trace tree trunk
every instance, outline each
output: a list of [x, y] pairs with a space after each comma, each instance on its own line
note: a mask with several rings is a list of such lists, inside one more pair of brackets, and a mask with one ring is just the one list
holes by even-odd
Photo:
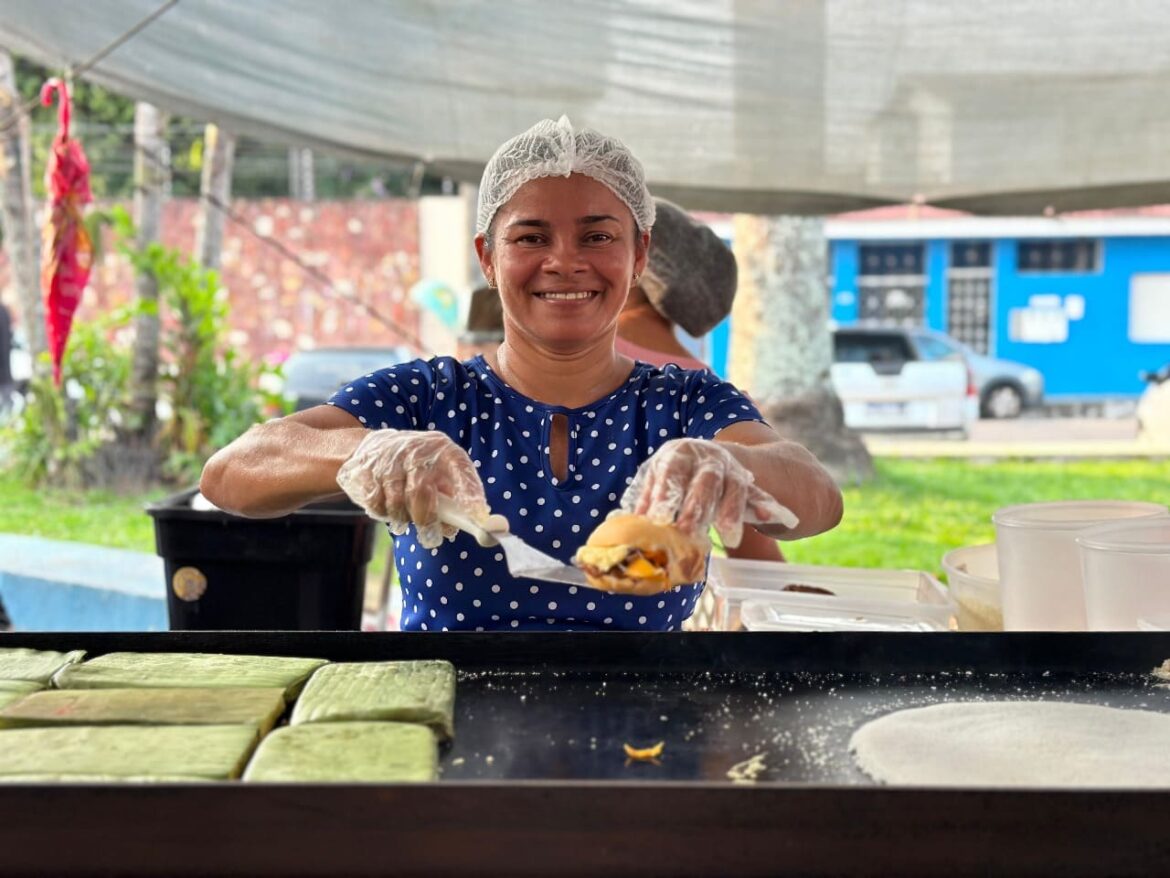
[[[159, 353], [160, 322], [158, 315], [158, 280], [150, 273], [140, 272], [136, 279], [136, 292], [140, 309], [135, 318], [135, 337], [130, 385], [131, 399], [131, 416], [130, 439], [140, 446], [148, 444], [154, 435]], [[165, 143], [166, 116], [152, 105], [140, 101], [136, 106], [134, 134], [135, 140], [135, 180], [134, 217], [137, 228], [137, 248], [142, 249], [159, 239], [162, 197], [170, 176]]]
[[45, 323], [39, 276], [40, 242], [36, 229], [31, 179], [31, 164], [28, 114], [23, 111], [16, 85], [12, 55], [0, 48], [0, 229], [3, 233], [4, 247], [8, 255], [17, 296], [19, 323], [23, 328], [35, 370], [39, 353], [46, 351]]
[[860, 482], [873, 476], [873, 462], [859, 436], [844, 425], [842, 406], [831, 385], [829, 371], [832, 362], [826, 246], [822, 219], [805, 217], [762, 217], [737, 214], [734, 225], [734, 247], [739, 267], [739, 284], [732, 315], [731, 355], [729, 365], [731, 380], [751, 393], [766, 418], [781, 435], [801, 443], [817, 456], [839, 482]]
[[232, 172], [236, 139], [235, 135], [211, 123], [205, 127], [204, 144], [204, 164], [202, 170], [200, 193], [200, 221], [197, 227], [195, 251], [200, 264], [206, 268], [216, 270], [220, 267], [225, 216], [221, 206], [225, 208], [230, 204], [232, 184]]

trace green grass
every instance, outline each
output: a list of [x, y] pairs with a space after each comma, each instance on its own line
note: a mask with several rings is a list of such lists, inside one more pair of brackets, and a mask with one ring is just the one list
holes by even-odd
[[[878, 478], [869, 484], [845, 490], [845, 517], [837, 529], [815, 538], [784, 544], [786, 555], [793, 563], [938, 570], [941, 555], [951, 548], [990, 541], [995, 537], [990, 518], [996, 508], [1016, 503], [1085, 498], [1136, 499], [1170, 503], [1170, 460], [993, 461], [987, 462], [949, 460], [919, 461], [886, 459], [877, 461]], [[10, 474], [0, 474], [0, 532], [18, 533], [154, 552], [153, 524], [142, 505], [167, 493], [161, 489], [145, 495], [121, 496], [100, 492], [78, 493], [27, 489]], [[384, 568], [387, 540], [380, 534], [369, 573], [376, 575]]]
[[48, 489], [29, 489], [9, 471], [0, 471], [0, 532], [39, 536], [54, 539], [76, 541], [149, 552], [154, 552], [153, 522], [142, 507], [148, 502], [166, 496], [168, 491], [160, 489], [144, 494], [120, 495], [102, 491], [78, 492]]
[[989, 461], [884, 459], [876, 461], [878, 476], [873, 483], [845, 490], [845, 515], [838, 528], [814, 538], [783, 544], [787, 559], [794, 563], [917, 569], [939, 572], [941, 555], [955, 547], [994, 541], [991, 514], [999, 507], [1020, 503], [1075, 499], [1128, 499], [1170, 503], [1170, 461], [1152, 460]]

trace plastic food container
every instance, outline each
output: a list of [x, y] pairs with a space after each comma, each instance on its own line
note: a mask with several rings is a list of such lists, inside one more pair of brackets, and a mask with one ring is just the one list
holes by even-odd
[[1130, 630], [1156, 630], [1164, 628], [1170, 618], [1170, 518], [1160, 520], [1134, 521], [1099, 526], [1081, 532], [1076, 541], [1080, 547], [1088, 630], [1095, 631]]
[[1085, 597], [1079, 549], [1075, 541], [1080, 532], [1092, 526], [1125, 519], [1148, 519], [1168, 516], [1168, 509], [1163, 505], [1133, 501], [1088, 500], [1026, 504], [1001, 508], [993, 514], [1003, 603], [1004, 626], [1006, 630], [1037, 630], [1070, 631], [1086, 630]]
[[[800, 630], [945, 631], [955, 628], [956, 604], [935, 577], [921, 571], [816, 566], [712, 557], [707, 586], [714, 597], [713, 630]], [[791, 585], [831, 590], [831, 595], [784, 590]]]
[[953, 549], [942, 556], [941, 565], [947, 576], [947, 586], [958, 605], [958, 625], [960, 631], [1003, 631], [1002, 597], [999, 580], [998, 564], [995, 544], [982, 544]]

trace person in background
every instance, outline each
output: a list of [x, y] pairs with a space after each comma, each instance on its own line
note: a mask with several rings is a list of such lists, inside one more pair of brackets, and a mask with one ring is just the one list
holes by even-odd
[[[620, 354], [661, 367], [671, 363], [689, 369], [711, 369], [708, 365], [694, 358], [678, 339], [674, 326], [679, 325], [692, 336], [700, 337], [709, 332], [730, 313], [737, 288], [737, 264], [733, 253], [709, 226], [697, 221], [680, 207], [664, 199], [655, 198], [656, 219], [647, 267], [636, 286], [632, 288], [626, 306], [619, 315], [615, 348]], [[745, 530], [739, 546], [726, 550], [732, 558], [773, 561], [785, 561], [777, 541], [749, 528]]]
[[483, 285], [472, 292], [465, 329], [457, 341], [456, 358], [463, 361], [478, 355], [493, 352], [504, 339], [503, 313], [500, 298], [496, 290]]
[[713, 525], [727, 544], [737, 544], [746, 525], [789, 540], [810, 536], [837, 526], [843, 511], [842, 494], [825, 468], [803, 446], [779, 437], [742, 393], [710, 372], [637, 363], [614, 350], [618, 316], [645, 268], [656, 211], [639, 161], [618, 139], [572, 125], [566, 117], [541, 122], [502, 145], [486, 166], [480, 186], [475, 244], [481, 270], [502, 301], [505, 337], [498, 349], [465, 361], [445, 356], [399, 364], [356, 377], [323, 405], [255, 426], [208, 460], [199, 485], [203, 494], [226, 512], [274, 518], [341, 490], [393, 532], [404, 597], [404, 630], [678, 630], [693, 610], [705, 583], [699, 580], [653, 596], [629, 595], [512, 577], [500, 547], [484, 548], [440, 513], [453, 506], [463, 518], [485, 522], [490, 512], [504, 513], [515, 536], [567, 564], [595, 527], [619, 507], [702, 539]]

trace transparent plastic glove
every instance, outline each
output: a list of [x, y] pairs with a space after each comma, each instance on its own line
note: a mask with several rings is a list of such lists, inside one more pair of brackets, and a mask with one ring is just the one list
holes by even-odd
[[347, 495], [373, 518], [387, 522], [392, 533], [399, 535], [405, 533], [410, 522], [415, 524], [420, 545], [426, 548], [438, 547], [444, 538], [453, 539], [458, 530], [439, 521], [436, 510], [438, 494], [446, 495], [472, 520], [486, 519], [489, 512], [479, 474], [467, 453], [444, 434], [436, 431], [416, 431], [383, 429], [369, 432], [337, 473], [337, 483]]
[[673, 522], [678, 529], [695, 537], [705, 536], [709, 526], [714, 525], [726, 547], [734, 548], [741, 542], [744, 524], [778, 524], [792, 528], [798, 523], [797, 517], [754, 483], [754, 477], [720, 442], [683, 438], [668, 441], [640, 466], [633, 481], [624, 493], [621, 503], [623, 509], [663, 523]]

